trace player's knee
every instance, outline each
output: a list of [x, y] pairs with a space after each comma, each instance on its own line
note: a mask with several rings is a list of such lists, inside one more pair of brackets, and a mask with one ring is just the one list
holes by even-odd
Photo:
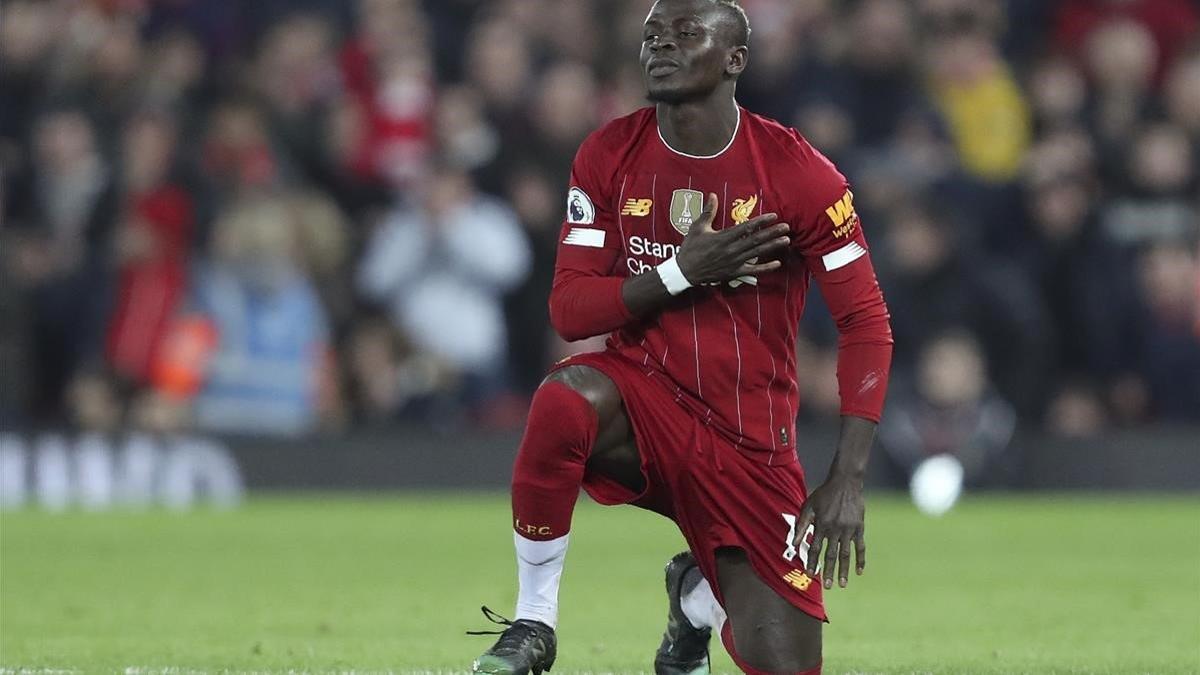
[[814, 640], [786, 619], [769, 617], [747, 617], [737, 621], [730, 617], [731, 631], [735, 649], [741, 661], [759, 671], [770, 673], [789, 673], [808, 672], [820, 667], [822, 660], [820, 640]]
[[803, 673], [820, 667], [822, 659], [822, 622], [799, 609], [782, 598], [759, 578], [744, 551], [736, 548], [723, 548], [717, 551], [718, 572], [725, 595], [732, 646], [741, 662], [757, 670], [770, 673]]
[[596, 413], [601, 426], [621, 409], [621, 400], [619, 391], [610, 378], [594, 368], [586, 366], [570, 366], [555, 371], [548, 376], [542, 386], [552, 382], [560, 383], [574, 391], [588, 402]]
[[590, 402], [577, 390], [559, 381], [549, 379], [536, 391], [531, 403], [525, 433], [518, 450], [517, 465], [537, 471], [547, 469], [567, 458], [581, 463], [586, 460], [597, 431], [597, 414]]

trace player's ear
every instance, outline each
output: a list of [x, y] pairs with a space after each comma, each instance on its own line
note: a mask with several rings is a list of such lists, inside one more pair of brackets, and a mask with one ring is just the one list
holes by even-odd
[[727, 57], [726, 70], [726, 74], [736, 77], [740, 75], [746, 68], [748, 61], [748, 47], [743, 45], [731, 49]]

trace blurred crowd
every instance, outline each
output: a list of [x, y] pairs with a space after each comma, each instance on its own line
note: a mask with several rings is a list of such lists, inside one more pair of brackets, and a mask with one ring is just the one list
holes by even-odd
[[[637, 57], [646, 0], [4, 0], [0, 16], [0, 424], [212, 431], [288, 435], [413, 420], [449, 428], [521, 425], [529, 395], [553, 360], [601, 343], [565, 344], [549, 331], [546, 306], [570, 163], [582, 138], [607, 120], [645, 105]], [[1019, 424], [1075, 437], [1161, 421], [1200, 422], [1200, 6], [1190, 0], [743, 0], [753, 26], [751, 65], [738, 87], [740, 104], [798, 128], [850, 176], [892, 315], [896, 344], [892, 391], [882, 437], [897, 458], [965, 447], [968, 470], [988, 466]], [[836, 333], [814, 293], [799, 345], [803, 415], [815, 419], [837, 416]]]

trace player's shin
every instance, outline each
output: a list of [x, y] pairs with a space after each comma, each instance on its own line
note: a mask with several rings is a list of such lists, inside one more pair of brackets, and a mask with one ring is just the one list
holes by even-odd
[[589, 402], [575, 390], [559, 382], [549, 380], [539, 388], [531, 404], [526, 430], [515, 461], [512, 486], [512, 499], [519, 586], [515, 618], [540, 621], [552, 627], [556, 626], [559, 584], [566, 552], [571, 519], [583, 477], [585, 464], [597, 434], [597, 415]]

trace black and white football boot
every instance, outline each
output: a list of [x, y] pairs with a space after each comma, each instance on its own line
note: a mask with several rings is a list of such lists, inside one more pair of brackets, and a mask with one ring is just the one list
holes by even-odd
[[481, 610], [489, 621], [508, 627], [501, 631], [472, 631], [467, 633], [474, 635], [501, 635], [496, 643], [472, 663], [471, 672], [476, 674], [497, 675], [538, 675], [550, 671], [556, 657], [557, 640], [554, 629], [540, 621], [526, 620], [511, 621], [484, 606]]
[[654, 661], [655, 675], [707, 675], [710, 671], [709, 644], [711, 633], [710, 628], [696, 629], [684, 614], [681, 604], [681, 599], [704, 579], [691, 552], [685, 551], [673, 557], [665, 569], [666, 588], [669, 601], [669, 610], [666, 630]]

